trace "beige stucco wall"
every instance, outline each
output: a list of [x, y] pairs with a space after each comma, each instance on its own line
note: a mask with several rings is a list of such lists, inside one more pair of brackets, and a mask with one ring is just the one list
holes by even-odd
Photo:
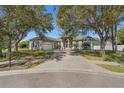
[[[124, 49], [124, 45], [117, 45], [117, 49], [118, 51], [122, 51]], [[105, 50], [112, 50], [112, 45], [106, 45]], [[93, 49], [98, 50], [100, 50], [100, 45], [97, 45], [93, 46]]]

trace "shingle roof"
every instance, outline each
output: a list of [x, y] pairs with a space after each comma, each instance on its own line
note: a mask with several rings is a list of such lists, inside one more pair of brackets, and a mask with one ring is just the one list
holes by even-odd
[[[95, 40], [95, 39], [89, 36], [76, 36], [76, 37], [72, 39], [74, 40]], [[47, 40], [45, 41], [61, 41], [61, 38], [57, 38], [59, 39], [55, 38], [46, 36], [46, 39], [43, 41]], [[31, 39], [30, 40], [30, 41], [35, 40], [41, 40], [40, 37], [35, 37]]]
[[[48, 37], [48, 35], [45, 40], [48, 41], [60, 41], [59, 37], [58, 39], [52, 37]], [[31, 41], [36, 40], [40, 40], [40, 37], [35, 37], [31, 39], [29, 40]]]

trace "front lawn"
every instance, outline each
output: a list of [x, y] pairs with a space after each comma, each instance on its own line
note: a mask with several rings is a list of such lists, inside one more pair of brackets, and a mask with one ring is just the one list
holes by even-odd
[[99, 66], [111, 71], [115, 72], [119, 72], [124, 73], [124, 67], [112, 65], [102, 64], [96, 64]]
[[25, 62], [27, 63], [18, 64], [14, 64], [10, 67], [7, 65], [0, 65], [0, 71], [14, 70], [24, 69], [28, 69], [38, 65], [44, 62], [38, 62], [34, 63], [30, 62]]
[[102, 57], [94, 56], [89, 55], [85, 55], [83, 56], [90, 60], [101, 60], [102, 61], [103, 60]]
[[100, 56], [100, 51], [93, 50], [91, 51], [80, 51], [80, 54], [90, 60], [94, 60], [103, 61], [118, 62], [124, 62], [124, 56], [122, 56], [120, 52], [116, 53], [112, 53], [111, 51], [106, 51], [106, 55], [104, 57]]
[[[43, 59], [41, 58], [46, 59], [50, 58], [53, 53], [53, 52], [46, 51], [42, 50], [19, 50], [18, 52], [14, 52], [12, 53], [13, 57], [12, 55], [12, 60], [28, 60], [39, 59]], [[8, 58], [0, 58], [0, 62], [3, 62], [8, 60]]]

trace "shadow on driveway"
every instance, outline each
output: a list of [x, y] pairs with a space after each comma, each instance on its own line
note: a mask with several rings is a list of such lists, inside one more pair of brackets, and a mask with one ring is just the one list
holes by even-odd
[[52, 60], [56, 59], [56, 63], [57, 62], [61, 61], [64, 56], [65, 56], [66, 52], [61, 51], [57, 52], [54, 52], [53, 56], [49, 59]]
[[80, 54], [80, 50], [72, 50], [71, 52], [70, 50], [70, 55], [75, 56], [81, 55]]

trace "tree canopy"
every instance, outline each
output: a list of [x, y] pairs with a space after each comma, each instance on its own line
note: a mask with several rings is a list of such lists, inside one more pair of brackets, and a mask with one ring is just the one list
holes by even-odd
[[74, 33], [78, 33], [80, 31], [86, 31], [86, 32], [90, 30], [90, 31], [94, 31], [99, 36], [101, 43], [101, 55], [104, 55], [105, 53], [105, 49], [106, 41], [112, 36], [113, 49], [114, 51], [116, 44], [117, 46], [117, 27], [120, 21], [121, 21], [121, 17], [123, 17], [122, 13], [123, 15], [124, 10], [123, 6], [117, 6], [109, 5], [110, 6], [101, 5], [99, 6], [97, 5], [93, 6], [60, 6], [59, 13], [58, 11], [57, 18], [57, 24], [64, 30], [66, 31], [64, 32], [69, 34], [67, 35]]
[[[51, 31], [53, 27], [52, 22], [52, 15], [50, 13], [46, 12], [45, 7], [46, 6], [18, 6], [14, 5], [12, 6], [0, 6], [0, 11], [1, 11], [3, 15], [1, 16], [0, 17], [0, 27], [1, 25], [0, 32], [1, 30], [0, 36], [1, 36], [0, 40], [5, 40], [3, 41], [4, 43], [6, 39], [8, 43], [7, 49], [8, 47], [8, 54], [10, 65], [11, 67], [11, 57], [12, 49], [11, 51], [13, 42], [13, 40], [15, 44], [15, 48], [17, 52], [18, 50], [18, 45], [20, 41], [24, 38], [31, 29], [35, 29], [33, 30], [37, 33], [39, 33], [37, 34], [43, 38], [46, 38], [42, 35], [48, 31]], [[2, 46], [1, 49], [2, 51]], [[6, 37], [8, 38], [5, 38]]]

